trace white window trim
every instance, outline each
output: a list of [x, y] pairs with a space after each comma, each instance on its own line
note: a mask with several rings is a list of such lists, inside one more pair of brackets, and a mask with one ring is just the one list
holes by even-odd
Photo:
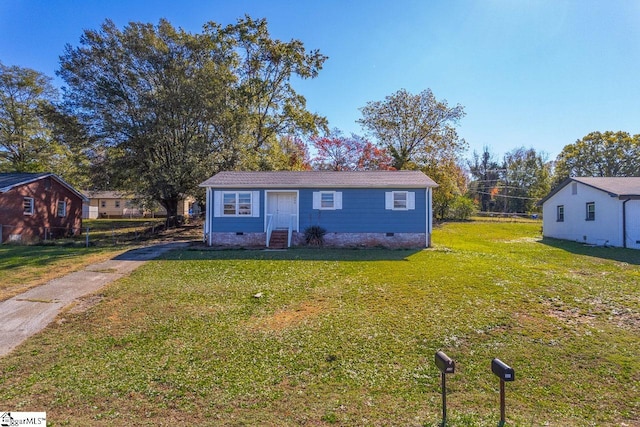
[[[385, 192], [385, 209], [388, 210], [400, 211], [415, 210], [415, 192], [409, 191], [392, 191], [390, 192]], [[402, 208], [396, 208], [394, 202], [396, 194], [400, 194], [402, 193], [406, 194], [406, 207]]]
[[565, 210], [564, 205], [557, 205], [556, 208], [557, 222], [564, 222]]
[[[313, 193], [313, 209], [318, 210], [338, 210], [342, 209], [342, 192], [336, 191], [318, 191]], [[333, 194], [333, 206], [329, 207], [322, 207], [322, 194]]]
[[[34, 202], [34, 198], [30, 197], [24, 197], [23, 200], [23, 214], [26, 215], [33, 215], [35, 210]], [[30, 207], [29, 211], [24, 210], [24, 202], [26, 201], [29, 200], [30, 206]]]
[[[60, 217], [66, 217], [67, 215], [67, 202], [62, 200], [59, 200], [57, 203], [57, 216]], [[61, 205], [62, 203], [62, 209], [60, 209]]]
[[[260, 191], [255, 191], [248, 190], [244, 191], [213, 191], [214, 217], [219, 217], [232, 218], [236, 217], [243, 218], [254, 218], [260, 216], [259, 205], [260, 195]], [[250, 204], [251, 211], [249, 215], [243, 215], [239, 214], [238, 206], [239, 194], [249, 194], [251, 199]], [[235, 214], [224, 214], [224, 194], [234, 194], [236, 207], [235, 207]]]

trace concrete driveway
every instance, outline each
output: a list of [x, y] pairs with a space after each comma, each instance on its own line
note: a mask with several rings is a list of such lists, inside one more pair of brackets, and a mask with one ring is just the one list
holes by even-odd
[[130, 273], [146, 262], [155, 258], [167, 251], [188, 246], [189, 242], [169, 242], [145, 247], [129, 251], [107, 261], [87, 266], [84, 270], [78, 271], [31, 289], [6, 301], [0, 302], [0, 357], [7, 354], [29, 337], [39, 332], [52, 322], [61, 311], [75, 300], [81, 297], [97, 291], [107, 284], [120, 278]]

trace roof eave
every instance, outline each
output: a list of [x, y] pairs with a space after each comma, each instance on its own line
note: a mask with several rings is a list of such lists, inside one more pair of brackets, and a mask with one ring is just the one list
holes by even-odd
[[268, 185], [262, 184], [212, 184], [202, 183], [198, 187], [209, 188], [234, 189], [270, 189], [274, 188], [279, 189], [321, 188], [410, 188], [414, 189], [433, 188], [437, 187], [437, 184], [426, 185], [408, 184], [400, 184], [366, 185], [325, 184], [305, 184], [301, 185], [291, 184], [272, 184]]

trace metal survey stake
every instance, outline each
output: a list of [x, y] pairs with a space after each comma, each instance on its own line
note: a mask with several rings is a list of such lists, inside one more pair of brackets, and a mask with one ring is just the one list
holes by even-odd
[[438, 351], [435, 355], [435, 361], [436, 365], [441, 372], [442, 402], [442, 422], [439, 426], [444, 427], [446, 424], [446, 416], [447, 418], [446, 409], [446, 373], [454, 373], [455, 369], [455, 362], [450, 358], [442, 351]]

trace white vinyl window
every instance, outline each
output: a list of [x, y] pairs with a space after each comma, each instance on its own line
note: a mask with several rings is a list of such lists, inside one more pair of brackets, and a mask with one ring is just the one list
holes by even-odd
[[58, 201], [57, 204], [57, 216], [60, 217], [66, 217], [67, 213], [67, 206], [66, 201]]
[[342, 192], [330, 191], [320, 191], [313, 193], [313, 209], [324, 210], [337, 210], [342, 209]]
[[557, 222], [564, 222], [564, 205], [558, 205], [557, 208]]
[[34, 199], [30, 197], [25, 197], [23, 200], [23, 211], [24, 215], [33, 215], [34, 211]]
[[214, 217], [259, 217], [259, 191], [240, 191], [236, 192], [214, 191]]
[[236, 193], [223, 193], [223, 216], [252, 216], [252, 192], [238, 192]]
[[411, 210], [415, 209], [415, 192], [403, 191], [394, 191], [390, 192], [385, 192], [385, 209], [390, 210]]

